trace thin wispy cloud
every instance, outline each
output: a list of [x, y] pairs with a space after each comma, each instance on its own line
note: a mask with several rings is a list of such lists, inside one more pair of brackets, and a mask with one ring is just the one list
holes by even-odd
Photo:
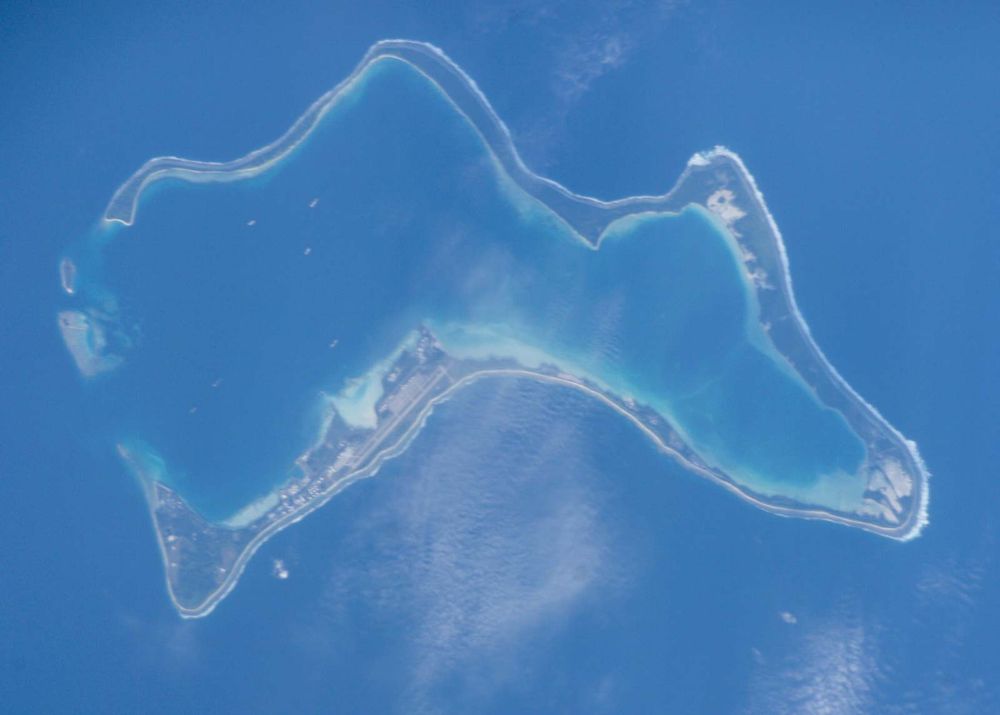
[[133, 639], [138, 653], [157, 668], [166, 671], [191, 671], [200, 664], [203, 648], [197, 623], [176, 619], [171, 615], [165, 618], [158, 618], [125, 613], [119, 616], [120, 625]]
[[595, 30], [592, 34], [572, 37], [561, 54], [553, 74], [553, 89], [566, 108], [577, 101], [588, 91], [594, 82], [606, 74], [624, 65], [637, 40], [624, 30], [612, 29], [610, 30]]
[[[571, 421], [553, 419], [544, 405], [531, 408], [517, 395], [524, 385], [511, 382], [476, 400], [475, 411], [464, 410], [466, 425], [455, 440], [429, 426], [419, 455], [404, 461], [407, 473], [395, 477], [392, 498], [367, 525], [379, 551], [374, 560], [334, 572], [333, 579], [344, 587], [360, 589], [372, 607], [388, 620], [407, 624], [401, 639], [406, 652], [407, 686], [402, 712], [435, 712], [436, 693], [442, 686], [456, 687], [472, 701], [487, 700], [496, 689], [530, 675], [532, 644], [560, 630], [585, 604], [598, 602], [621, 576], [610, 554], [613, 540], [601, 517], [599, 500], [585, 457], [579, 428]], [[536, 385], [533, 396], [546, 394]]]
[[657, 39], [671, 23], [674, 14], [688, 3], [684, 0], [633, 0], [572, 2], [568, 0], [554, 0], [550, 2], [522, 2], [476, 10], [469, 20], [470, 31], [484, 36], [514, 38], [529, 36], [539, 45], [532, 54], [537, 58], [535, 72], [528, 80], [546, 99], [532, 105], [534, 112], [514, 126], [518, 146], [529, 156], [535, 169], [543, 171], [562, 141], [567, 121], [577, 105], [599, 80], [623, 68], [643, 45]]

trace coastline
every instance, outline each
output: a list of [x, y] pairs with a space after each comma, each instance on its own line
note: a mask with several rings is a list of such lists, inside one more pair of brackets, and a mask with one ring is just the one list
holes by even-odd
[[[436, 406], [446, 402], [459, 390], [483, 379], [494, 378], [532, 379], [578, 390], [594, 398], [627, 419], [648, 437], [658, 449], [684, 467], [722, 487], [735, 496], [765, 511], [783, 517], [825, 521], [861, 529], [877, 535], [904, 542], [915, 538], [923, 524], [917, 519], [894, 528], [884, 527], [817, 509], [803, 509], [776, 505], [754, 495], [734, 483], [687, 459], [634, 415], [601, 392], [568, 376], [555, 376], [521, 369], [492, 369], [474, 372], [453, 383], [449, 388], [429, 401], [417, 414], [408, 428], [397, 441], [374, 456], [370, 465], [344, 476], [319, 498], [309, 501], [305, 506], [269, 523], [248, 542], [239, 555], [221, 585], [202, 603], [194, 607], [182, 605], [174, 594], [170, 580], [166, 582], [171, 601], [183, 618], [191, 619], [208, 616], [235, 587], [247, 565], [260, 547], [272, 537], [325, 505], [335, 496], [356, 482], [377, 475], [384, 462], [403, 452], [423, 428]], [[146, 484], [146, 494], [152, 522], [156, 523], [157, 488], [159, 483]], [[155, 529], [163, 563], [169, 559], [161, 531]]]
[[[320, 497], [264, 526], [244, 546], [219, 587], [198, 607], [183, 606], [176, 598], [169, 577], [167, 581], [171, 601], [185, 619], [206, 616], [233, 590], [251, 557], [270, 537], [305, 517], [352, 483], [376, 474], [384, 462], [403, 451], [421, 429], [435, 406], [449, 399], [459, 388], [488, 377], [530, 378], [575, 388], [595, 397], [634, 423], [664, 452], [686, 467], [761, 509], [781, 516], [830, 521], [901, 541], [913, 540], [928, 523], [929, 473], [914, 442], [907, 439], [847, 383], [817, 345], [795, 301], [785, 242], [758, 186], [738, 154], [722, 146], [692, 155], [672, 188], [662, 195], [639, 195], [608, 201], [573, 193], [563, 185], [532, 172], [520, 158], [509, 131], [473, 80], [440, 50], [432, 45], [401, 40], [386, 40], [375, 44], [349, 76], [311, 105], [281, 138], [232, 162], [212, 163], [163, 156], [148, 161], [117, 190], [105, 212], [104, 221], [129, 226], [134, 222], [145, 189], [164, 178], [179, 178], [189, 182], [237, 181], [262, 174], [295, 151], [327, 113], [341, 101], [373, 64], [388, 58], [407, 63], [433, 83], [474, 128], [505, 176], [565, 223], [581, 241], [597, 251], [617, 221], [647, 213], [673, 213], [694, 202], [676, 198], [693, 174], [722, 162], [733, 169], [767, 225], [783, 278], [779, 289], [803, 344], [834, 386], [858, 406], [858, 413], [869, 419], [908, 454], [913, 486], [912, 504], [903, 523], [889, 527], [819, 509], [796, 508], [769, 501], [683, 456], [629, 411], [609, 397], [581, 381], [522, 369], [492, 369], [466, 374], [424, 405], [397, 441], [376, 453], [365, 467], [345, 475]], [[255, 522], [277, 502], [275, 491], [248, 505], [218, 526], [238, 530]], [[161, 482], [146, 483], [148, 505], [155, 525]], [[449, 81], [456, 82], [465, 96], [457, 98], [443, 87]], [[155, 529], [165, 565], [169, 555], [160, 529]], [[74, 294], [72, 281], [62, 281], [67, 294]], [[468, 103], [485, 117], [477, 120]], [[60, 272], [69, 275], [64, 263]]]

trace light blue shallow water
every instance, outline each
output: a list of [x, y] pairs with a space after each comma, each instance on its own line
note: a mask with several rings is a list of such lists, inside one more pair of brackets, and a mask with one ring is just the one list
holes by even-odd
[[[0, 692], [10, 713], [361, 712], [597, 713], [668, 712], [737, 715], [991, 713], [1000, 711], [1000, 630], [998, 381], [997, 284], [1000, 204], [988, 199], [1000, 158], [995, 81], [1000, 21], [995, 4], [886, 6], [700, 3], [661, 15], [662, 3], [632, 3], [616, 14], [608, 4], [418, 6], [374, 1], [362, 17], [354, 4], [302, 1], [270, 6], [200, 4], [181, 13], [162, 3], [124, 2], [43, 7], [15, 1], [6, 5], [0, 83], [4, 120], [0, 129], [0, 399], [3, 595], [0, 605]], [[722, 142], [739, 151], [755, 174], [786, 237], [800, 304], [822, 348], [850, 382], [920, 447], [935, 475], [931, 524], [916, 541], [901, 544], [833, 525], [776, 518], [671, 465], [628, 423], [580, 395], [484, 382], [441, 409], [407, 455], [264, 546], [232, 595], [208, 620], [181, 622], [166, 597], [159, 554], [141, 495], [109, 446], [115, 436], [94, 414], [94, 391], [80, 381], [51, 317], [66, 304], [52, 273], [69, 238], [80, 235], [123, 179], [148, 157], [167, 153], [224, 161], [272, 139], [312, 100], [351, 68], [373, 40], [388, 36], [424, 37], [442, 46], [474, 75], [510, 124], [530, 165], [580, 191], [610, 197], [667, 189], [692, 152]], [[567, 84], [608, 38], [621, 40], [619, 60], [581, 91]], [[287, 582], [272, 577], [273, 558], [292, 570]], [[551, 420], [551, 402], [574, 423]]]
[[131, 344], [124, 367], [98, 378], [90, 388], [115, 441], [142, 445], [165, 464], [164, 478], [209, 518], [223, 518], [285, 481], [295, 457], [311, 443], [318, 425], [318, 391], [335, 392], [386, 357], [421, 323], [430, 323], [448, 349], [502, 353], [510, 339], [625, 396], [652, 406], [680, 429], [704, 458], [752, 488], [806, 487], [825, 475], [855, 475], [864, 457], [864, 447], [838, 414], [821, 406], [806, 388], [770, 354], [734, 244], [706, 213], [693, 207], [678, 214], [642, 214], [613, 223], [596, 251], [551, 213], [507, 181], [473, 127], [424, 76], [397, 59], [372, 64], [348, 95], [290, 157], [258, 178], [231, 183], [189, 184], [170, 179], [141, 200], [135, 225], [91, 236], [78, 260], [80, 296], [92, 305], [115, 301], [118, 328]]

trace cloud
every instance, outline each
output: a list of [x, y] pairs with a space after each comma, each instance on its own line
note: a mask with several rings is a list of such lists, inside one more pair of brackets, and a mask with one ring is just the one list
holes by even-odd
[[564, 105], [564, 109], [574, 103], [588, 91], [594, 82], [608, 73], [622, 66], [635, 45], [635, 39], [627, 32], [616, 29], [608, 31], [595, 31], [585, 36], [577, 36], [571, 39], [568, 45], [559, 58], [554, 71], [554, 90]]
[[687, 3], [674, 0], [620, 0], [616, 2], [600, 2], [571, 5], [567, 10], [578, 21], [573, 32], [563, 34], [556, 46], [552, 88], [560, 101], [565, 112], [586, 93], [597, 80], [625, 65], [633, 53], [664, 30], [676, 12]]
[[[468, 404], [456, 407], [453, 414], [434, 416], [412, 458], [402, 457], [399, 469], [378, 478], [393, 481], [390, 500], [374, 515], [363, 519], [368, 536], [377, 542], [375, 557], [333, 574], [339, 589], [357, 589], [384, 620], [407, 624], [401, 637], [406, 654], [407, 690], [402, 711], [434, 712], [438, 689], [456, 687], [471, 701], [488, 700], [498, 687], [530, 676], [531, 656], [545, 636], [558, 632], [585, 605], [602, 598], [616, 577], [610, 533], [601, 518], [599, 494], [590, 478], [578, 424], [553, 418], [559, 410], [545, 407], [552, 389], [512, 382], [497, 383], [476, 395], [474, 409]], [[524, 403], [525, 389], [543, 405]], [[448, 420], [452, 435], [445, 430], [438, 420]], [[460, 413], [464, 429], [454, 430]]]
[[[493, 40], [500, 38], [515, 41], [519, 55], [531, 55], [534, 64], [525, 92], [538, 91], [538, 100], [531, 103], [531, 111], [522, 116], [507, 116], [513, 121], [518, 145], [528, 155], [535, 170], [545, 169], [562, 139], [567, 121], [574, 108], [600, 79], [622, 68], [642, 45], [655, 39], [668, 27], [675, 13], [688, 3], [684, 0], [552, 0], [548, 2], [517, 2], [474, 9], [467, 22], [471, 33]], [[525, 43], [531, 44], [531, 50], [525, 49]]]
[[162, 617], [142, 616], [130, 613], [121, 613], [118, 622], [133, 640], [137, 652], [148, 662], [158, 669], [166, 671], [191, 671], [199, 665], [203, 650], [197, 622], [179, 620], [172, 614]]

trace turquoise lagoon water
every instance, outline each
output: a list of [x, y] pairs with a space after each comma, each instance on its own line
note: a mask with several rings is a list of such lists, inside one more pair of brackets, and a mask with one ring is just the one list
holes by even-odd
[[[388, 356], [420, 324], [430, 325], [452, 353], [509, 355], [525, 362], [544, 360], [654, 408], [678, 429], [705, 460], [753, 491], [827, 499], [860, 499], [863, 446], [838, 413], [822, 407], [768, 347], [734, 244], [712, 217], [697, 207], [674, 214], [639, 214], [610, 226], [597, 249], [506, 178], [478, 134], [434, 84], [403, 61], [375, 62], [295, 152], [259, 177], [232, 182], [192, 184], [176, 179], [161, 181], [143, 197], [133, 226], [103, 222], [74, 255], [79, 299], [108, 313], [108, 345], [125, 353], [122, 366], [92, 380], [87, 389], [111, 440], [138, 445], [165, 465], [161, 477], [207, 518], [220, 521], [287, 480], [295, 458], [315, 439], [326, 400]], [[809, 488], [826, 475], [838, 485], [833, 495]]]
[[[1000, 4], [892, 4], [679, 4], [665, 22], [651, 19], [663, 2], [548, 4], [552, 17], [518, 3], [366, 3], [294, 2], [287, 4], [190, 4], [182, 14], [162, 3], [32, 4], [14, 1], [4, 16], [0, 92], [3, 99], [0, 234], [2, 448], [5, 609], [0, 617], [0, 692], [10, 713], [346, 712], [603, 713], [659, 712], [758, 715], [1000, 712], [1000, 570], [997, 566], [1000, 441], [1000, 333], [990, 319], [1000, 308], [1000, 202], [973, 198], [997, 182], [1000, 93], [989, 92], [1000, 57]], [[116, 188], [148, 157], [166, 154], [224, 161], [277, 137], [314, 98], [347, 74], [375, 39], [414, 36], [440, 45], [477, 79], [513, 132], [527, 165], [581, 192], [606, 198], [665, 191], [693, 151], [725, 143], [748, 161], [786, 238], [799, 304], [820, 346], [844, 377], [920, 448], [935, 473], [932, 520], [917, 539], [902, 544], [864, 531], [763, 513], [672, 463], [628, 420], [585, 395], [528, 381], [483, 380], [436, 410], [408, 452], [261, 547], [232, 594], [209, 618], [182, 622], [164, 592], [157, 543], [142, 498], [112, 449], [117, 430], [138, 432], [124, 417], [95, 419], [96, 400], [141, 363], [141, 341], [118, 372], [82, 381], [65, 349], [53, 315], [76, 304], [60, 292], [53, 270], [71, 238], [82, 235]], [[566, 110], [559, 89], [568, 50], [597, 47], [605, 32], [625, 35], [630, 51]], [[208, 189], [159, 185], [145, 198], [137, 226], [116, 233], [121, 242], [154, 230], [145, 217], [158, 201]], [[267, 482], [268, 474], [214, 475], [187, 470], [191, 490], [228, 476]], [[286, 432], [311, 431], [310, 416], [295, 413]], [[289, 566], [290, 579], [272, 578], [275, 558]], [[267, 433], [256, 448], [277, 449], [279, 435]]]

